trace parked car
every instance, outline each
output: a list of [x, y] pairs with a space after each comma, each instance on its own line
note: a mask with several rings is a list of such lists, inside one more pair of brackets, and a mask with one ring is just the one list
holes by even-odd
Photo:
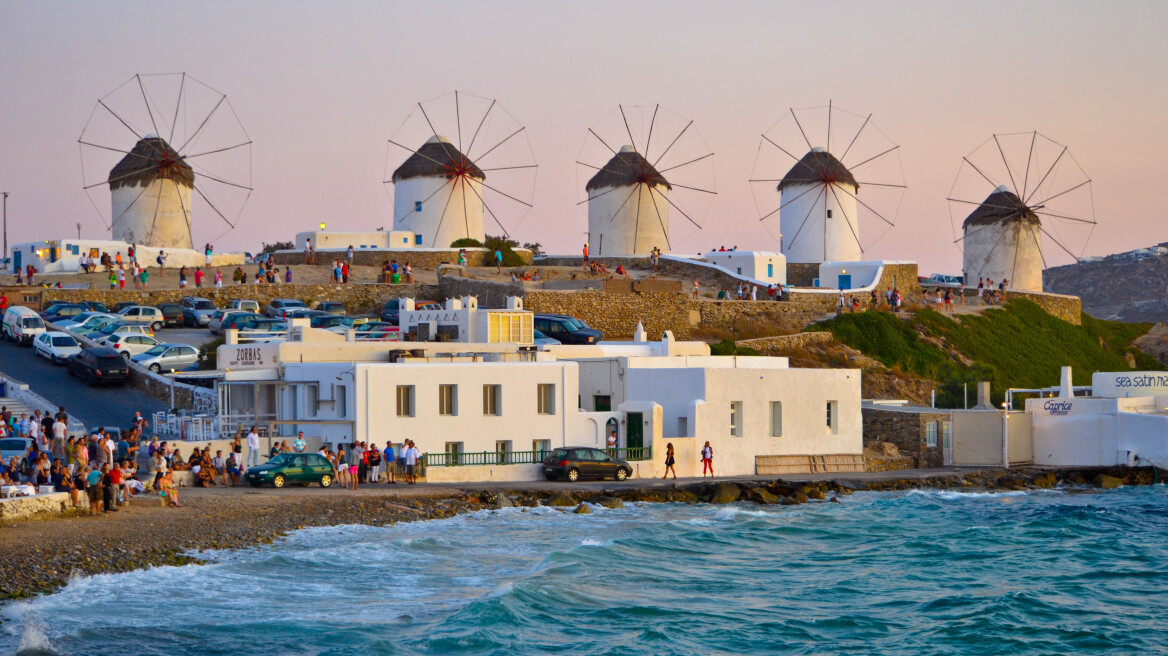
[[70, 318], [87, 311], [88, 309], [85, 305], [78, 303], [54, 303], [39, 314], [43, 320], [54, 322]]
[[63, 319], [54, 322], [59, 329], [73, 331], [83, 330], [100, 324], [103, 319], [116, 318], [116, 315], [102, 312], [86, 311], [67, 319]]
[[248, 483], [253, 487], [259, 487], [266, 484], [270, 484], [280, 489], [290, 483], [298, 483], [302, 484], [317, 483], [322, 487], [330, 487], [332, 482], [333, 467], [324, 457], [316, 453], [286, 453], [276, 455], [266, 463], [257, 467], [249, 468], [245, 476]]
[[67, 359], [67, 371], [69, 375], [77, 377], [93, 385], [108, 383], [123, 384], [129, 379], [129, 369], [128, 365], [118, 352], [108, 347], [87, 348]]
[[218, 309], [210, 317], [207, 325], [208, 329], [211, 334], [220, 334], [221, 330], [221, 324], [224, 318], [232, 314], [240, 313], [246, 311], [239, 311], [227, 309]]
[[23, 344], [30, 344], [36, 336], [46, 331], [44, 320], [29, 308], [24, 306], [14, 306], [5, 311], [0, 328], [0, 337]]
[[601, 450], [588, 447], [565, 447], [555, 449], [545, 457], [542, 464], [544, 475], [547, 480], [556, 480], [561, 478], [571, 481], [587, 478], [602, 479], [612, 477], [619, 481], [625, 480], [632, 472], [632, 467], [624, 460], [613, 458]]
[[140, 306], [131, 306], [122, 310], [119, 314], [126, 323], [140, 323], [150, 325], [155, 331], [161, 330], [164, 325], [164, 319], [161, 311], [155, 307], [138, 305]]
[[[399, 322], [401, 298], [394, 298], [387, 301], [379, 315], [379, 320], [396, 326]], [[432, 301], [424, 301], [415, 303], [415, 310], [419, 310], [440, 309], [442, 304]]]
[[165, 303], [157, 305], [158, 309], [162, 312], [164, 327], [182, 327], [184, 324], [184, 318], [183, 309], [180, 305], [173, 303]]
[[220, 333], [230, 329], [241, 329], [241, 325], [255, 319], [264, 319], [263, 315], [244, 311], [238, 311], [224, 317], [220, 323]]
[[94, 325], [83, 328], [79, 328], [70, 330], [74, 335], [91, 339], [98, 339], [109, 333], [101, 332], [112, 326], [117, 326], [124, 325], [119, 315], [111, 315], [111, 318], [102, 319], [94, 323]]
[[580, 320], [567, 315], [537, 314], [534, 317], [534, 329], [539, 331], [548, 337], [558, 340], [564, 344], [595, 344], [604, 339], [601, 331], [590, 328]]
[[144, 353], [159, 345], [159, 341], [153, 337], [135, 332], [116, 332], [97, 343], [103, 346], [107, 346], [117, 351], [126, 359], [130, 359], [134, 356]]
[[241, 322], [236, 323], [236, 328], [241, 331], [256, 332], [282, 332], [287, 330], [287, 323], [278, 319], [274, 319], [263, 317], [253, 317]]
[[133, 324], [122, 322], [108, 324], [103, 326], [95, 332], [86, 333], [85, 336], [99, 343], [110, 335], [120, 332], [144, 334], [153, 337], [155, 332], [149, 325]]
[[186, 370], [199, 362], [199, 353], [195, 347], [184, 344], [159, 344], [141, 354], [132, 357], [131, 360], [157, 373], [163, 371], [170, 372]]
[[80, 345], [72, 335], [58, 331], [52, 331], [39, 334], [33, 341], [34, 350], [36, 354], [46, 358], [55, 364], [63, 362], [73, 355], [81, 351]]
[[341, 316], [326, 313], [311, 317], [310, 325], [314, 328], [327, 329], [338, 327], [345, 329], [350, 328], [353, 324], [353, 320], [348, 317]]
[[538, 330], [534, 330], [533, 335], [533, 344], [542, 346], [559, 345], [563, 344], [559, 340], [545, 336], [545, 334]]
[[260, 313], [260, 307], [258, 302], [253, 300], [244, 299], [240, 300], [233, 300], [228, 303], [226, 309], [250, 311], [256, 313]]
[[213, 302], [208, 299], [201, 297], [192, 297], [188, 296], [181, 299], [179, 304], [182, 308], [183, 320], [183, 325], [190, 327], [203, 327], [208, 325], [210, 317], [217, 309]]
[[401, 341], [401, 335], [399, 327], [386, 324], [382, 322], [377, 322], [371, 330], [359, 330], [355, 336], [358, 341]]
[[317, 304], [316, 309], [325, 312], [335, 314], [345, 314], [347, 310], [343, 302], [324, 301]]
[[286, 312], [294, 308], [307, 308], [308, 306], [302, 301], [295, 299], [272, 299], [269, 304], [265, 307], [264, 314], [269, 317], [282, 319], [286, 317]]
[[107, 306], [102, 303], [93, 301], [84, 301], [80, 303], [89, 311], [93, 311], [105, 313], [111, 313]]
[[6, 464], [11, 458], [16, 457], [19, 463], [23, 466], [29, 449], [33, 442], [33, 438], [7, 437], [0, 440], [0, 457]]
[[311, 318], [317, 316], [329, 315], [329, 313], [323, 311], [306, 308], [294, 308], [286, 311], [283, 319], [288, 320], [295, 318]]
[[113, 310], [114, 313], [117, 313], [128, 307], [138, 305], [138, 303], [126, 301], [124, 301], [116, 304]]

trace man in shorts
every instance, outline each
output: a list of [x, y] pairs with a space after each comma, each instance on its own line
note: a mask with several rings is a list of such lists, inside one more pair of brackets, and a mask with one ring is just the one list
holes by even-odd
[[387, 484], [396, 484], [395, 476], [397, 468], [397, 461], [395, 457], [396, 454], [393, 446], [392, 441], [387, 441], [383, 452], [383, 456], [385, 464], [387, 479]]
[[364, 450], [358, 442], [353, 442], [349, 452], [349, 469], [350, 489], [357, 491], [359, 475], [359, 469], [363, 458]]
[[407, 483], [416, 485], [417, 479], [416, 469], [420, 455], [419, 451], [411, 440], [407, 440], [404, 448], [404, 452]]

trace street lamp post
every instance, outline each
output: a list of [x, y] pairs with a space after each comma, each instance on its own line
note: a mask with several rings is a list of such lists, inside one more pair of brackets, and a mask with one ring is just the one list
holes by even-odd
[[9, 192], [1, 192], [3, 199], [3, 253], [0, 259], [6, 259], [8, 251], [7, 232], [7, 216], [6, 209]]

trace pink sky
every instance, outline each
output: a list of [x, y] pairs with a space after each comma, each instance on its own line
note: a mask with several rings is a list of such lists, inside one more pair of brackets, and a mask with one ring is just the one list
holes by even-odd
[[[722, 244], [777, 250], [777, 241], [760, 226], [749, 184], [760, 135], [789, 108], [834, 104], [867, 115], [900, 147], [908, 189], [894, 228], [866, 256], [919, 261], [924, 273], [960, 270], [946, 197], [964, 155], [995, 132], [1039, 131], [1067, 145], [1093, 180], [1097, 228], [1086, 254], [1106, 254], [1168, 240], [1157, 202], [1168, 165], [1168, 4], [1161, 2], [886, 2], [825, 3], [573, 2], [409, 3], [363, 2], [33, 3], [6, 1], [0, 3], [0, 188], [9, 191], [9, 243], [73, 236], [80, 221], [83, 236], [100, 237], [104, 226], [84, 194], [77, 140], [96, 100], [136, 73], [185, 71], [227, 94], [253, 141], [254, 192], [238, 229], [216, 243], [217, 250], [257, 249], [261, 241], [287, 240], [325, 220], [331, 229], [372, 229], [392, 223], [392, 204], [382, 186], [387, 141], [417, 102], [457, 90], [497, 99], [526, 126], [539, 168], [533, 208], [513, 236], [541, 243], [552, 252], [577, 252], [586, 227], [575, 162], [587, 131], [619, 104], [658, 104], [692, 120], [714, 152], [718, 193], [700, 232], [674, 245], [676, 251], [692, 253]], [[196, 243], [222, 232], [209, 217], [196, 216]]]

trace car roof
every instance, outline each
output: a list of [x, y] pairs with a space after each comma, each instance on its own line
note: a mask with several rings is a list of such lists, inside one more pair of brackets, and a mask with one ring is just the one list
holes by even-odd
[[42, 334], [49, 336], [53, 336], [72, 337], [70, 334], [62, 331], [48, 331]]
[[182, 343], [161, 343], [157, 346], [171, 347], [175, 347], [184, 346], [192, 348], [196, 348], [188, 344]]
[[90, 352], [96, 356], [110, 356], [121, 357], [120, 353], [112, 348], [103, 346], [96, 346], [85, 350], [85, 352]]

